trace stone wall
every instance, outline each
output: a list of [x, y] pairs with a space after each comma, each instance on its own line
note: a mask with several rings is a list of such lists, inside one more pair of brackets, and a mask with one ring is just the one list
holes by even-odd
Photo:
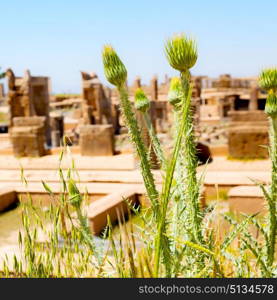
[[110, 156], [114, 154], [114, 134], [112, 125], [84, 125], [80, 127], [80, 140], [79, 142], [81, 155], [88, 156]]
[[13, 151], [15, 156], [20, 157], [26, 156], [33, 157], [37, 157], [42, 156], [46, 154], [45, 145], [46, 140], [45, 135], [45, 131], [46, 117], [17, 117], [13, 119], [13, 126], [10, 130], [10, 136], [13, 147]]
[[268, 121], [265, 113], [261, 111], [241, 111], [239, 112], [234, 112], [230, 113], [231, 121], [229, 126], [228, 139], [228, 146], [229, 156], [233, 158], [243, 158], [247, 159], [264, 158], [268, 158], [268, 151], [267, 147], [269, 143], [268, 129], [269, 131]]

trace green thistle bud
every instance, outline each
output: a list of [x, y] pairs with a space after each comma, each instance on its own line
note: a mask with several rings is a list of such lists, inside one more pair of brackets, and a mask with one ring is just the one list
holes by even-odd
[[277, 116], [277, 95], [275, 94], [273, 90], [270, 90], [268, 94], [267, 101], [266, 99], [265, 112], [266, 114], [273, 118], [276, 118]]
[[180, 78], [176, 77], [174, 77], [171, 79], [170, 86], [168, 94], [168, 99], [172, 106], [173, 105], [176, 109], [182, 100], [182, 89], [181, 82]]
[[135, 108], [140, 111], [144, 113], [148, 110], [150, 106], [150, 102], [148, 98], [146, 96], [144, 92], [141, 88], [138, 88], [135, 93]]
[[104, 72], [107, 79], [110, 83], [116, 86], [121, 86], [126, 82], [127, 76], [127, 71], [124, 65], [115, 51], [111, 46], [107, 45], [105, 46], [104, 46], [102, 54], [104, 67]]
[[178, 70], [181, 72], [186, 72], [195, 65], [198, 56], [197, 53], [197, 49], [195, 41], [191, 39], [187, 38], [182, 34], [174, 37], [166, 42], [165, 48], [167, 59], [169, 63], [173, 68]]
[[272, 68], [274, 69], [266, 69], [261, 72], [259, 79], [259, 83], [260, 87], [266, 90], [272, 90], [276, 91], [277, 89], [277, 68]]

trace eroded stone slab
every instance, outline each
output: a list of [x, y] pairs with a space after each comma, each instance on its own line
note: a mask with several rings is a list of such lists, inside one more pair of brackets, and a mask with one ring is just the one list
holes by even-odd
[[88, 156], [112, 156], [114, 153], [114, 139], [113, 132], [114, 130], [112, 125], [85, 125], [80, 127], [80, 145], [81, 155]]
[[228, 194], [228, 199], [229, 203], [230, 211], [237, 213], [251, 214], [255, 214], [258, 213], [263, 214], [265, 213], [267, 209], [265, 200], [263, 196], [262, 190], [257, 186], [239, 186], [231, 189], [230, 190]]

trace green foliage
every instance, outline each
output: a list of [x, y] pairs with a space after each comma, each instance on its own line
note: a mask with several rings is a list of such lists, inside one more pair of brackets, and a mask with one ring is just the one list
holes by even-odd
[[277, 87], [277, 68], [272, 68], [270, 69], [264, 69], [261, 73], [259, 79], [259, 84], [261, 87], [262, 88], [268, 91], [271, 90], [271, 89], [276, 91]]
[[103, 52], [103, 62], [105, 74], [108, 80], [117, 87], [120, 97], [120, 101], [121, 107], [125, 121], [129, 134], [137, 153], [140, 158], [140, 165], [143, 178], [147, 193], [152, 205], [156, 218], [158, 217], [158, 200], [159, 196], [155, 184], [153, 175], [151, 171], [150, 163], [148, 159], [147, 151], [142, 139], [140, 129], [136, 119], [129, 99], [128, 92], [126, 86], [127, 72], [124, 65], [121, 61], [114, 49], [110, 46], [105, 46]]
[[270, 90], [268, 94], [268, 95], [265, 107], [265, 113], [269, 116], [273, 118], [277, 118], [277, 94], [272, 91], [274, 90]]

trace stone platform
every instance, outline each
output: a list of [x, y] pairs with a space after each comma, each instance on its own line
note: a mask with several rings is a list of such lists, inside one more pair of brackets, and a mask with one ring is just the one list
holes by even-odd
[[[108, 213], [116, 219], [115, 210], [122, 206], [126, 209], [122, 195], [128, 194], [128, 198], [142, 202], [144, 197], [145, 191], [143, 180], [139, 170], [135, 169], [134, 160], [133, 156], [128, 154], [121, 155], [117, 155], [110, 157], [84, 157], [77, 154], [72, 154], [71, 157], [64, 157], [62, 165], [62, 169], [66, 170], [72, 163], [72, 158], [74, 159], [78, 172], [79, 188], [82, 193], [87, 191], [89, 203], [88, 210], [88, 214], [93, 231], [97, 233], [105, 222]], [[59, 162], [59, 155], [50, 155], [38, 158], [22, 158], [19, 160], [11, 156], [0, 156], [0, 189], [8, 189], [15, 192], [17, 196], [14, 201], [20, 199], [24, 201], [29, 193], [35, 201], [45, 205], [58, 201], [58, 195], [61, 191], [61, 186], [58, 172]], [[223, 157], [216, 157], [211, 164], [207, 165], [205, 180], [204, 179], [205, 193], [204, 198], [218, 189], [223, 189], [228, 192], [230, 189], [242, 186], [246, 186], [255, 188], [255, 184], [252, 179], [258, 180], [267, 184], [270, 179], [270, 162], [267, 160], [261, 160], [245, 162], [228, 160]], [[155, 180], [159, 188], [161, 188], [162, 178], [162, 172], [158, 170], [153, 171]], [[41, 180], [45, 181], [49, 185], [53, 192], [53, 196], [49, 195], [42, 185]], [[24, 171], [24, 176], [28, 183], [26, 188], [21, 181], [21, 176], [20, 165]], [[206, 167], [202, 166], [198, 168], [198, 175], [199, 177]]]

